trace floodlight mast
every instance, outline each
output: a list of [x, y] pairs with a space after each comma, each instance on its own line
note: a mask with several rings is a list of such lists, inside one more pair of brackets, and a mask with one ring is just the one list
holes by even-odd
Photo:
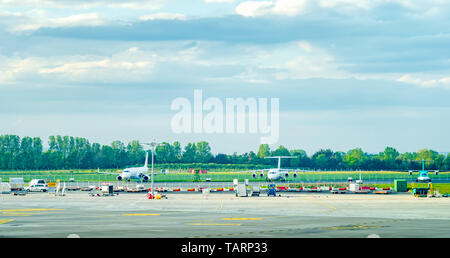
[[144, 143], [142, 144], [149, 145], [152, 149], [152, 165], [151, 182], [151, 192], [153, 199], [154, 197], [154, 154], [156, 146], [158, 146], [162, 143], [157, 143], [154, 138], [153, 141], [150, 143]]

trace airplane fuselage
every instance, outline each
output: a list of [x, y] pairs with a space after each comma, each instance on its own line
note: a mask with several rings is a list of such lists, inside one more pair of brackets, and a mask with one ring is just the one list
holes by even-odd
[[431, 180], [429, 176], [428, 175], [428, 171], [424, 170], [423, 171], [419, 171], [419, 175], [417, 179], [417, 182], [431, 182]]
[[147, 181], [149, 177], [148, 174], [148, 168], [144, 167], [135, 167], [131, 168], [128, 168], [124, 169], [120, 175], [116, 178], [120, 181], [123, 180], [129, 180], [133, 179]]
[[290, 170], [285, 169], [281, 169], [275, 168], [273, 169], [269, 169], [267, 175], [267, 179], [270, 181], [285, 180], [288, 174], [288, 171]]

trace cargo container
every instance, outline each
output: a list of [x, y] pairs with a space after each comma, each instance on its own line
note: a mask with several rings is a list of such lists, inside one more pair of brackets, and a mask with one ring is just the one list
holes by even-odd
[[394, 188], [396, 192], [407, 192], [407, 181], [403, 179], [401, 180], [394, 180]]
[[349, 185], [349, 191], [354, 192], [358, 191], [359, 189], [359, 184], [352, 183], [350, 184]]

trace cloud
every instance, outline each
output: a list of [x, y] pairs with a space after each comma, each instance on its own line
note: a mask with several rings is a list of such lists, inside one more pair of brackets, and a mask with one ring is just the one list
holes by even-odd
[[449, 4], [444, 1], [437, 0], [431, 1], [409, 0], [273, 0], [269, 1], [246, 1], [242, 2], [236, 7], [235, 12], [237, 14], [248, 17], [253, 17], [267, 15], [294, 16], [312, 12], [318, 13], [326, 10], [344, 14], [352, 14], [358, 16], [365, 12], [369, 12], [381, 6], [394, 5], [400, 6], [417, 17], [422, 16], [429, 16], [435, 14], [446, 14], [441, 10], [446, 9], [448, 10]]
[[340, 63], [326, 50], [316, 46], [306, 41], [299, 41], [286, 44], [283, 47], [267, 51], [265, 56], [257, 61], [261, 64], [259, 67], [264, 73], [271, 73], [276, 80], [290, 80], [316, 78], [336, 78], [334, 79], [350, 78], [356, 75], [345, 71], [345, 63]]
[[120, 8], [143, 9], [152, 9], [152, 10], [161, 8], [163, 6], [164, 0], [0, 0], [0, 7], [6, 8], [11, 7], [18, 8], [16, 7], [37, 8], [60, 8], [64, 9], [66, 8], [75, 9], [86, 9], [103, 7], [110, 8]]
[[250, 17], [254, 17], [258, 16], [271, 14], [292, 16], [297, 15], [303, 13], [307, 11], [311, 4], [309, 0], [300, 0], [296, 1], [284, 0], [278, 0], [276, 1], [249, 1], [241, 3], [236, 7], [236, 13], [243, 16]]
[[26, 23], [13, 26], [11, 30], [14, 32], [26, 31], [30, 31], [37, 30], [41, 28], [50, 28], [69, 27], [92, 26], [101, 26], [106, 24], [106, 20], [96, 13], [87, 13], [83, 14], [78, 14], [65, 17], [57, 18], [47, 18], [46, 16], [32, 17]]
[[150, 14], [141, 16], [139, 19], [143, 21], [154, 20], [186, 20], [187, 18], [187, 16], [183, 14], [175, 13], [156, 13], [154, 14]]
[[105, 82], [134, 81], [142, 81], [148, 78], [152, 73], [156, 59], [156, 55], [150, 52], [141, 52], [137, 47], [132, 47], [125, 51], [113, 54], [112, 56], [95, 56], [90, 55], [78, 56], [63, 56], [33, 57], [19, 58], [21, 57], [1, 58], [0, 67], [2, 67], [0, 74], [0, 82], [7, 84], [12, 84], [27, 80], [68, 82], [75, 81]]
[[204, 2], [209, 3], [231, 3], [235, 1], [233, 0], [204, 0]]
[[414, 75], [406, 74], [396, 80], [399, 82], [413, 84], [428, 88], [438, 87], [439, 88], [450, 89], [450, 77], [445, 77], [438, 79], [431, 79], [427, 80], [417, 77], [412, 76]]
[[240, 4], [236, 7], [236, 13], [243, 16], [249, 17], [253, 17], [263, 15], [270, 13], [273, 7], [273, 3], [270, 1], [247, 1], [249, 2], [244, 2]]

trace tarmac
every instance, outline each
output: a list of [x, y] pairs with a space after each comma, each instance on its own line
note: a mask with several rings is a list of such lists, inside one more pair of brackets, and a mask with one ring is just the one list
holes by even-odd
[[140, 237], [153, 238], [165, 237], [174, 238], [292, 238], [379, 237], [383, 238], [450, 237], [450, 198], [418, 198], [406, 193], [396, 193], [387, 195], [367, 194], [293, 193], [281, 193], [281, 196], [237, 197], [231, 192], [203, 194], [199, 193], [167, 193], [167, 199], [153, 200], [147, 199], [145, 193], [121, 193], [115, 196], [89, 196], [87, 192], [67, 192], [65, 197], [47, 193], [30, 193], [25, 196], [0, 195], [0, 237], [63, 238], [69, 237], [118, 238]]

